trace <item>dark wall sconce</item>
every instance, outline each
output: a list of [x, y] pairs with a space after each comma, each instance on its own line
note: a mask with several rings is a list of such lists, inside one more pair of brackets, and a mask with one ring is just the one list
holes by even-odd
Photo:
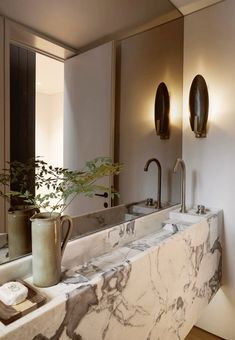
[[209, 103], [209, 99], [207, 85], [205, 80], [202, 75], [197, 75], [193, 80], [190, 90], [189, 100], [190, 118], [190, 122], [191, 128], [197, 138], [202, 138], [206, 137], [206, 132], [208, 116]]
[[162, 139], [169, 139], [169, 106], [170, 108], [169, 99], [169, 95], [167, 87], [165, 83], [161, 82], [158, 87], [157, 90], [155, 98], [155, 127], [157, 135], [159, 135], [161, 140]]

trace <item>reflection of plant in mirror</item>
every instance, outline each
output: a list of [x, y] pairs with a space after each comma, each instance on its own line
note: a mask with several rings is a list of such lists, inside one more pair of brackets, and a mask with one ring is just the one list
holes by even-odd
[[[72, 201], [78, 194], [82, 193], [89, 197], [93, 197], [94, 193], [103, 190], [110, 190], [107, 187], [96, 184], [97, 180], [107, 176], [118, 174], [121, 169], [121, 165], [112, 163], [110, 158], [100, 157], [90, 161], [86, 162], [86, 166], [80, 171], [74, 171], [58, 167], [51, 166], [42, 160], [36, 159], [31, 160], [26, 163], [14, 162], [9, 163], [9, 169], [5, 169], [0, 175], [0, 184], [7, 185], [9, 189], [11, 183], [18, 183], [19, 187], [19, 191], [8, 190], [8, 192], [0, 191], [0, 195], [8, 199], [15, 198], [20, 198], [23, 202], [23, 204], [33, 206], [38, 208], [41, 210], [52, 212], [57, 211], [61, 213], [65, 210]], [[36, 189], [46, 188], [46, 194], [38, 193], [35, 195], [31, 194], [27, 188], [28, 180], [29, 176], [32, 172], [32, 168], [35, 173], [35, 185]]]
[[[29, 187], [29, 183], [32, 183], [32, 176], [34, 176], [36, 164], [37, 160], [31, 159], [23, 163], [17, 161], [11, 162], [7, 162], [7, 168], [3, 169], [0, 175], [0, 196], [1, 196], [12, 203], [12, 199], [16, 198], [18, 202], [24, 204], [24, 202], [18, 199], [20, 193], [27, 191]], [[17, 186], [17, 191], [11, 189], [13, 186]]]

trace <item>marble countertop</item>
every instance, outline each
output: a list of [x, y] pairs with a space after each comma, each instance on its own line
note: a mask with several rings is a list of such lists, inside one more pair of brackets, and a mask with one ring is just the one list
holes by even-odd
[[[39, 340], [45, 339], [114, 340], [118, 339], [153, 340], [157, 339], [166, 340], [183, 339], [197, 320], [204, 306], [208, 304], [220, 286], [221, 272], [221, 246], [219, 236], [220, 220], [219, 215], [222, 213], [217, 211], [210, 214], [196, 223], [188, 222], [180, 223], [180, 231], [174, 234], [170, 231], [158, 229], [129, 242], [120, 242], [117, 248], [117, 239], [112, 239], [112, 249], [100, 256], [89, 256], [86, 261], [81, 262], [81, 256], [68, 257], [63, 271], [62, 280], [57, 286], [37, 289], [47, 297], [48, 301], [45, 305], [7, 326], [0, 323], [0, 339]], [[153, 224], [155, 218], [159, 223], [159, 215], [154, 213], [150, 216]], [[149, 223], [150, 219], [146, 217], [141, 222], [143, 228], [145, 219]], [[128, 232], [134, 234], [135, 227], [132, 223], [132, 229]], [[32, 285], [32, 277], [25, 280]], [[119, 240], [124, 236], [119, 233]]]

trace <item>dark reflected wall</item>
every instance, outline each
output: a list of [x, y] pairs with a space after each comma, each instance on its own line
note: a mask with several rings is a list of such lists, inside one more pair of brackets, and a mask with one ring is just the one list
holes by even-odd
[[[116, 112], [116, 141], [115, 148], [116, 160], [123, 162], [125, 166], [119, 177], [120, 202], [126, 203], [140, 200], [150, 197], [156, 198], [157, 186], [157, 169], [155, 164], [151, 164], [148, 172], [144, 172], [144, 165], [149, 158], [157, 158], [161, 162], [163, 175], [162, 180], [162, 200], [176, 202], [180, 202], [180, 181], [179, 174], [173, 174], [172, 170], [176, 158], [182, 156], [182, 93], [183, 71], [183, 19], [181, 18], [122, 41], [118, 45], [117, 57]], [[154, 104], [156, 89], [160, 82], [166, 82], [170, 96], [170, 140], [162, 140], [156, 135], [154, 123]]]

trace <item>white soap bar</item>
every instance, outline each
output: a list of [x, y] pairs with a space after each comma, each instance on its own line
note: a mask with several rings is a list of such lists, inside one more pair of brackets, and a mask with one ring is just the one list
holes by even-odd
[[22, 284], [19, 282], [7, 282], [0, 287], [0, 299], [4, 304], [9, 305], [14, 305], [18, 304], [22, 302], [27, 298], [28, 292], [28, 288], [27, 288]]

